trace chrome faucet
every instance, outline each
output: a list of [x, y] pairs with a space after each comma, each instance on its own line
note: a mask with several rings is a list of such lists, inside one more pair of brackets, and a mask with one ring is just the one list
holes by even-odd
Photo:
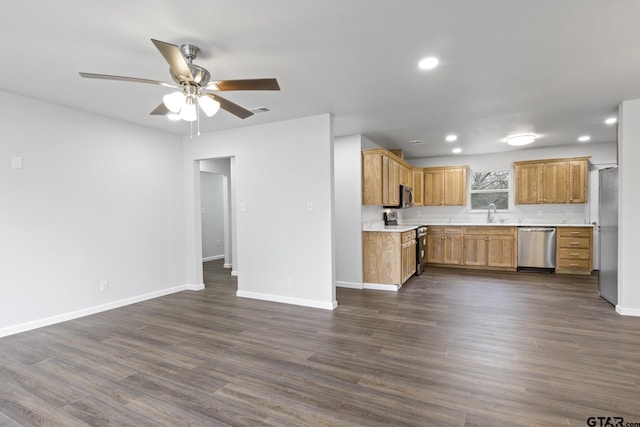
[[488, 207], [487, 219], [487, 223], [492, 223], [494, 220], [494, 215], [492, 215], [491, 210], [493, 207], [494, 214], [497, 214], [497, 209], [495, 204], [494, 203], [490, 203]]

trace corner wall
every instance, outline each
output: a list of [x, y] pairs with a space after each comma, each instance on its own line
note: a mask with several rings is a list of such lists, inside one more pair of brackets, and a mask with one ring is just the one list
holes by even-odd
[[333, 125], [331, 115], [316, 116], [219, 132], [206, 133], [195, 139], [184, 138], [184, 173], [186, 233], [185, 260], [188, 283], [202, 283], [202, 275], [199, 214], [200, 208], [198, 174], [198, 160], [211, 158], [234, 157], [233, 172], [234, 179], [238, 289], [237, 296], [329, 309], [336, 308], [333, 233]]

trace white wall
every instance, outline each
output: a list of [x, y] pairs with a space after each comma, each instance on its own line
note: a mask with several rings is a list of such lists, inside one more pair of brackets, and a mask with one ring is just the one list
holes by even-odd
[[[238, 296], [262, 299], [329, 309], [336, 307], [333, 234], [333, 126], [331, 116], [327, 114], [313, 117], [204, 134], [195, 139], [184, 138], [186, 246], [185, 258], [188, 283], [202, 283], [202, 277], [200, 233], [199, 168], [197, 164], [200, 159], [234, 157], [233, 173], [235, 186], [236, 211]], [[306, 209], [310, 201], [313, 210]]]
[[[130, 124], [22, 97], [0, 92], [0, 289], [0, 336], [25, 330], [179, 290], [184, 289], [184, 264], [182, 256], [184, 239], [181, 138]], [[11, 156], [23, 156], [23, 169], [11, 169]], [[109, 292], [100, 293], [99, 281], [109, 281]]]
[[640, 100], [622, 101], [619, 110], [619, 182], [618, 265], [618, 303], [615, 309], [622, 314], [640, 316], [640, 286], [637, 278], [638, 272], [637, 263], [640, 258], [640, 228], [637, 220], [640, 209], [640, 199], [637, 185], [640, 181], [640, 170], [638, 166], [640, 159]]
[[224, 258], [224, 195], [223, 193], [225, 181], [223, 175], [206, 172], [201, 172], [201, 207], [202, 229], [202, 251], [203, 261]]
[[362, 137], [358, 135], [335, 138], [334, 143], [335, 204], [336, 285], [341, 287], [362, 288], [362, 255], [361, 214], [360, 209], [362, 201], [361, 166], [361, 153]]

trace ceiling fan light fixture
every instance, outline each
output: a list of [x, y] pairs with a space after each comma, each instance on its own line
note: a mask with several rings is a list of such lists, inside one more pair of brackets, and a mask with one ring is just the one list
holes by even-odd
[[185, 103], [180, 111], [180, 119], [191, 122], [197, 120], [197, 108], [192, 98], [187, 98]]
[[220, 103], [210, 97], [206, 95], [201, 95], [198, 99], [198, 103], [200, 107], [207, 117], [211, 117], [217, 113], [220, 107]]
[[163, 102], [167, 109], [173, 113], [179, 113], [185, 104], [185, 94], [181, 91], [177, 91], [163, 96]]
[[512, 135], [506, 138], [506, 142], [510, 145], [515, 146], [520, 146], [529, 144], [534, 142], [538, 135], [532, 134], [519, 134], [517, 135]]

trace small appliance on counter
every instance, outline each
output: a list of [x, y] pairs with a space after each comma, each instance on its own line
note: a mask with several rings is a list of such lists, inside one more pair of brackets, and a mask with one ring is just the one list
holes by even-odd
[[385, 226], [392, 225], [398, 225], [397, 220], [397, 211], [390, 209], [384, 210], [383, 217], [385, 225]]

